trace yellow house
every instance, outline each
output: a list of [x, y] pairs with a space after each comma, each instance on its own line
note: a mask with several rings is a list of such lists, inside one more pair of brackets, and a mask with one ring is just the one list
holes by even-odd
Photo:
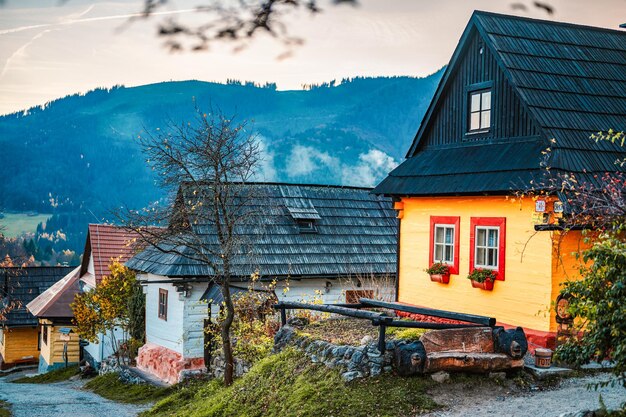
[[[500, 324], [524, 327], [530, 342], [539, 345], [554, 345], [557, 328], [553, 306], [563, 280], [577, 278], [578, 265], [574, 253], [582, 251], [581, 231], [563, 232], [558, 220], [568, 212], [567, 195], [546, 185], [547, 172], [555, 178], [564, 173], [574, 173], [580, 181], [593, 181], [595, 174], [616, 171], [614, 161], [624, 154], [623, 148], [610, 143], [598, 143], [588, 138], [592, 133], [611, 128], [622, 130], [626, 127], [626, 90], [621, 76], [613, 68], [626, 65], [623, 47], [626, 43], [626, 32], [479, 12], [475, 12], [466, 28], [440, 83], [404, 162], [376, 187], [375, 193], [394, 197], [399, 219], [398, 301], [421, 306], [496, 317]], [[433, 281], [424, 270], [436, 263], [447, 264], [449, 276]], [[496, 279], [482, 283], [469, 280], [467, 275], [476, 270], [490, 271]], [[542, 198], [517, 198], [516, 192], [534, 189], [546, 192]], [[590, 58], [602, 55], [604, 62]]]
[[79, 282], [80, 274], [80, 267], [77, 267], [29, 303], [26, 308], [38, 318], [40, 330], [39, 335], [39, 342], [40, 350], [38, 358], [39, 362], [39, 372], [44, 373], [54, 369], [79, 363], [80, 357], [79, 337], [72, 322], [73, 314], [70, 305], [73, 301], [76, 294], [80, 292]]
[[39, 340], [39, 330], [37, 319], [25, 308], [27, 304], [65, 275], [71, 269], [66, 267], [8, 267], [0, 269], [0, 369], [10, 368], [19, 365], [36, 364], [38, 360], [40, 351]]

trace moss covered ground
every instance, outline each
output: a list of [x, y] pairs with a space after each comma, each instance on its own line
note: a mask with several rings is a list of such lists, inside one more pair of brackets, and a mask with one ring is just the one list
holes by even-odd
[[78, 366], [69, 366], [66, 368], [59, 368], [43, 374], [39, 374], [31, 377], [25, 377], [17, 379], [12, 381], [14, 383], [50, 383], [59, 382], [67, 380], [80, 372]]
[[180, 416], [195, 417], [201, 416], [228, 417], [244, 416], [249, 417], [329, 416], [340, 417], [398, 417], [411, 416], [436, 408], [436, 403], [425, 393], [433, 381], [423, 378], [404, 378], [388, 375], [345, 383], [337, 370], [311, 363], [302, 353], [291, 349], [264, 359], [255, 364], [249, 373], [239, 379], [230, 387], [225, 387], [217, 380], [178, 389], [171, 395], [160, 401], [150, 410], [143, 413], [142, 417]]
[[0, 400], [0, 417], [11, 417], [12, 415], [11, 411], [10, 410], [10, 405], [6, 401]]
[[103, 397], [117, 402], [138, 404], [152, 402], [159, 400], [173, 393], [177, 389], [173, 387], [158, 387], [148, 384], [129, 384], [120, 380], [118, 373], [109, 373], [94, 378], [85, 384], [84, 388], [97, 394]]

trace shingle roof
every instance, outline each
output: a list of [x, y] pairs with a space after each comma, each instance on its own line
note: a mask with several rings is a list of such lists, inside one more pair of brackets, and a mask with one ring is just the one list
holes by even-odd
[[118, 259], [122, 264], [131, 258], [135, 251], [134, 244], [138, 235], [118, 226], [105, 224], [89, 224], [88, 229], [88, 234], [81, 267], [81, 276], [87, 275], [90, 256], [93, 256], [95, 279], [96, 283], [99, 283], [103, 277], [109, 274], [109, 265], [113, 259]]
[[[9, 299], [13, 306], [17, 306], [17, 308], [11, 308], [7, 315], [7, 319], [3, 324], [11, 327], [16, 326], [29, 326], [37, 324], [37, 319], [26, 309], [26, 305], [71, 271], [72, 267], [27, 267], [23, 268], [4, 268], [0, 269], [0, 291], [4, 292], [5, 287], [7, 289]], [[3, 299], [8, 295], [3, 294]]]
[[[370, 193], [370, 189], [346, 187], [257, 183], [244, 186], [254, 188], [255, 194], [264, 196], [254, 201], [257, 211], [253, 224], [248, 224], [239, 231], [241, 237], [249, 242], [249, 253], [238, 256], [234, 263], [235, 274], [245, 278], [258, 269], [262, 276], [279, 277], [289, 276], [296, 277], [333, 276], [362, 273], [395, 274], [397, 221], [389, 199], [376, 196]], [[176, 254], [166, 254], [154, 248], [148, 248], [125, 263], [128, 267], [144, 272], [173, 277], [196, 277], [213, 275], [213, 271], [204, 265]], [[196, 233], [202, 237], [207, 247], [216, 247], [217, 240], [214, 229], [206, 224], [193, 225]], [[315, 222], [317, 233], [300, 233], [297, 221], [303, 212], [297, 208], [305, 210], [306, 218], [319, 217]]]
[[[405, 161], [375, 188], [374, 192], [389, 195], [465, 194], [488, 192], [509, 192], [529, 185], [529, 181], [544, 174], [541, 163], [544, 157], [540, 151], [551, 148], [547, 165], [557, 172], [577, 172], [579, 179], [593, 181], [593, 174], [624, 169], [616, 166], [615, 161], [626, 156], [626, 149], [610, 142], [596, 142], [590, 139], [590, 134], [610, 129], [626, 131], [626, 31], [615, 30], [517, 17], [477, 11], [473, 15], [460, 41]], [[456, 148], [432, 146], [424, 147], [423, 143], [426, 127], [437, 108], [436, 104], [463, 55], [463, 45], [475, 31], [482, 37], [502, 70], [541, 132], [540, 138], [533, 143], [522, 141], [502, 143], [463, 143]]]
[[76, 267], [64, 277], [55, 283], [49, 288], [27, 304], [26, 308], [32, 314], [37, 317], [44, 318], [73, 318], [73, 313], [70, 305], [74, 300], [74, 296], [80, 292], [79, 279], [80, 271], [80, 267]]

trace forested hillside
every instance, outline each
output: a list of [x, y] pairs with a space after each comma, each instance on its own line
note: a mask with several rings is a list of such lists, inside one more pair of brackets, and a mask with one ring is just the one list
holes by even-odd
[[249, 120], [263, 143], [264, 161], [259, 180], [373, 186], [402, 159], [417, 129], [442, 73], [440, 71], [425, 78], [397, 77], [358, 78], [309, 87], [305, 90], [277, 91], [274, 84], [262, 86], [234, 81], [224, 84], [196, 81], [168, 82], [129, 88], [98, 89], [83, 95], [72, 95], [30, 110], [0, 117], [0, 211], [33, 211], [56, 214], [47, 230], [48, 234], [61, 230], [66, 238], [51, 243], [55, 251], [66, 247], [81, 253], [86, 223], [110, 217], [111, 210], [122, 205], [140, 207], [162, 197], [138, 147], [136, 137], [144, 132], [166, 128], [168, 121], [179, 123], [193, 117], [194, 102], [202, 109], [216, 108], [241, 120]]

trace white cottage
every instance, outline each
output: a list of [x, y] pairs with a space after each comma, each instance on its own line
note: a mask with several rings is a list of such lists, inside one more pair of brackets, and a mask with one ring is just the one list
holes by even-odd
[[[255, 223], [241, 231], [249, 240], [254, 256], [248, 253], [235, 261], [236, 281], [231, 288], [233, 292], [245, 291], [250, 275], [258, 271], [262, 280], [279, 280], [275, 293], [281, 301], [307, 301], [318, 299], [325, 303], [355, 302], [359, 297], [376, 297], [395, 300], [397, 223], [390, 199], [373, 195], [368, 188], [258, 183], [244, 186], [255, 187], [256, 195], [263, 195], [263, 201], [259, 201]], [[146, 344], [140, 349], [137, 366], [170, 383], [177, 382], [182, 370], [204, 368], [204, 320], [217, 313], [221, 296], [207, 267], [180, 255], [149, 248], [127, 261], [126, 265], [139, 273], [138, 277], [146, 286]], [[195, 234], [204, 236], [209, 247], [217, 240], [210, 226], [188, 222], [194, 229]]]
[[[118, 226], [103, 224], [89, 224], [88, 231], [84, 252], [79, 272], [80, 276], [79, 281], [81, 291], [87, 291], [96, 287], [106, 275], [110, 274], [109, 266], [112, 261], [116, 260], [124, 264], [134, 254], [133, 243], [138, 236]], [[84, 358], [90, 362], [94, 367], [98, 368], [103, 359], [109, 357], [114, 353], [112, 347], [110, 334], [99, 334], [98, 343], [88, 343], [83, 348]], [[119, 329], [111, 329], [118, 341], [123, 340], [123, 332]]]

